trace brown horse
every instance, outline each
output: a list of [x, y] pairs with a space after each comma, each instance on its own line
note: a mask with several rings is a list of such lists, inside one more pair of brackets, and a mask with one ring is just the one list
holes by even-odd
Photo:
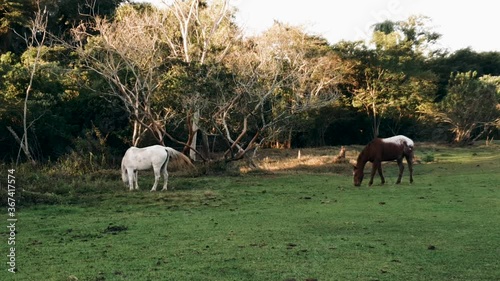
[[381, 161], [391, 161], [396, 160], [399, 167], [399, 175], [396, 184], [401, 182], [404, 166], [402, 162], [404, 157], [408, 165], [410, 173], [410, 184], [414, 181], [412, 175], [413, 171], [412, 164], [414, 153], [413, 154], [414, 142], [410, 139], [401, 135], [392, 137], [383, 139], [379, 138], [376, 138], [369, 143], [367, 145], [358, 156], [353, 175], [355, 186], [360, 186], [364, 175], [364, 168], [367, 162], [372, 162], [371, 178], [369, 183], [370, 187], [373, 183], [374, 176], [377, 170], [381, 178], [382, 185], [385, 181], [382, 171]]

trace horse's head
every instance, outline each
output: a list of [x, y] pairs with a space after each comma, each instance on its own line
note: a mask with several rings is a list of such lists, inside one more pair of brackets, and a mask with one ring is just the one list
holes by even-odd
[[353, 181], [355, 186], [360, 186], [362, 182], [364, 176], [364, 172], [362, 168], [358, 168], [357, 165], [354, 165], [353, 168]]

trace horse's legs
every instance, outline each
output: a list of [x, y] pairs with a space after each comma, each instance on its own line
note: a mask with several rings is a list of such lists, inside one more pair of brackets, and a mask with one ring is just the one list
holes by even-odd
[[134, 179], [135, 189], [137, 190], [139, 189], [138, 184], [138, 170], [135, 170], [134, 175]]
[[369, 185], [370, 187], [373, 183], [374, 176], [376, 172], [379, 168], [380, 164], [380, 161], [374, 161], [372, 164], [372, 168], [371, 175], [369, 183]]
[[131, 192], [134, 188], [134, 178], [135, 172], [131, 169], [127, 169], [127, 175], [128, 179], [129, 189]]
[[167, 169], [167, 165], [165, 164], [163, 169], [162, 170], [163, 175], [164, 179], [164, 184], [162, 190], [162, 191], [166, 191], [167, 189], [168, 181], [168, 177], [169, 177]]
[[410, 156], [405, 156], [408, 166], [410, 175], [410, 183], [413, 183], [413, 175], [412, 177], [413, 170], [412, 165], [413, 159], [413, 155], [408, 155]]
[[385, 179], [383, 175], [382, 169], [382, 165], [380, 161], [378, 168], [378, 172], [381, 179], [381, 184], [385, 184]]
[[396, 182], [396, 184], [400, 184], [402, 177], [404, 169], [404, 166], [402, 162], [402, 159], [398, 158], [397, 161], [399, 168], [399, 173], [398, 178]]
[[151, 192], [154, 191], [156, 191], [156, 187], [157, 187], [160, 176], [160, 168], [155, 166], [153, 167], [154, 169], [155, 181], [153, 186], [151, 190]]

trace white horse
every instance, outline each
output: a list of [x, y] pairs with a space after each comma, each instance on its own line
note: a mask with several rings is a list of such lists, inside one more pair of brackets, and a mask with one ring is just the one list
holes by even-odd
[[151, 191], [155, 191], [160, 177], [160, 172], [164, 175], [164, 181], [163, 190], [167, 190], [168, 178], [167, 166], [170, 158], [184, 167], [188, 167], [195, 168], [188, 157], [172, 148], [159, 145], [155, 145], [143, 148], [131, 147], [127, 150], [122, 160], [121, 167], [122, 179], [126, 186], [128, 181], [129, 190], [138, 189], [137, 179], [139, 170], [147, 170], [153, 168], [155, 177], [155, 181]]

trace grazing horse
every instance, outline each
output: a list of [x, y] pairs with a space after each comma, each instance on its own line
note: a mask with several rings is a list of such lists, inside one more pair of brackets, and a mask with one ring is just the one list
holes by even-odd
[[129, 190], [138, 189], [137, 179], [139, 170], [147, 170], [153, 168], [155, 177], [155, 181], [151, 191], [155, 191], [160, 177], [160, 172], [164, 175], [164, 181], [163, 190], [167, 190], [168, 178], [167, 166], [170, 158], [173, 161], [179, 162], [181, 166], [195, 168], [188, 157], [172, 148], [159, 145], [155, 145], [143, 148], [131, 147], [127, 150], [122, 160], [121, 167], [122, 179], [126, 186], [128, 181]]
[[408, 165], [410, 174], [410, 184], [414, 181], [412, 175], [413, 171], [412, 164], [414, 154], [413, 150], [414, 146], [414, 142], [406, 136], [400, 135], [388, 138], [376, 138], [366, 145], [359, 155], [354, 169], [353, 177], [355, 186], [360, 186], [364, 175], [364, 168], [367, 162], [372, 162], [371, 178], [369, 183], [370, 187], [373, 183], [374, 176], [377, 170], [381, 178], [382, 185], [385, 181], [382, 171], [381, 162], [386, 161], [391, 161], [396, 160], [399, 167], [399, 175], [396, 184], [401, 182], [404, 166], [402, 162], [404, 157]]

